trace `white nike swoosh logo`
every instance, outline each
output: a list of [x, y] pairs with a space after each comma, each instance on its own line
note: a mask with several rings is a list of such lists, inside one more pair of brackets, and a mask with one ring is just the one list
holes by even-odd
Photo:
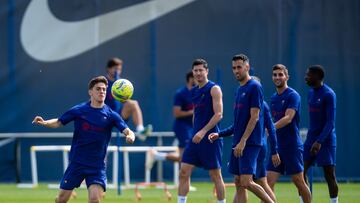
[[84, 20], [73, 22], [69, 22], [63, 21], [55, 17], [50, 10], [47, 0], [32, 0], [25, 13], [21, 24], [20, 39], [24, 49], [29, 55], [37, 60], [47, 62], [51, 62], [63, 60], [78, 55], [94, 48], [105, 42], [122, 35], [164, 15], [188, 4], [196, 0], [155, 0], [142, 3], [120, 9], [104, 14]]

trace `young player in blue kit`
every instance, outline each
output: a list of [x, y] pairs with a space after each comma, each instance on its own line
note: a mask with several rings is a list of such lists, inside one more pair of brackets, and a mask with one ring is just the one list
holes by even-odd
[[225, 137], [234, 134], [232, 144], [233, 149], [231, 155], [229, 163], [229, 172], [235, 176], [234, 180], [236, 187], [236, 193], [234, 198], [234, 202], [246, 202], [247, 200], [246, 189], [250, 190], [263, 201], [267, 203], [271, 203], [274, 202], [262, 187], [253, 181], [253, 177], [256, 173], [257, 163], [258, 156], [261, 148], [264, 134], [263, 132], [264, 128], [263, 107], [263, 91], [260, 83], [251, 78], [249, 74], [250, 65], [248, 57], [243, 54], [233, 56], [232, 65], [233, 74], [240, 84], [235, 96], [234, 111], [234, 124], [218, 133], [213, 133], [209, 135], [209, 140], [213, 141], [220, 137]]
[[208, 73], [209, 71], [207, 62], [202, 59], [197, 59], [193, 62], [192, 71], [197, 85], [192, 90], [192, 101], [194, 105], [194, 127], [192, 141], [185, 148], [183, 155], [179, 174], [178, 203], [185, 203], [187, 198], [186, 197], [190, 187], [190, 177], [194, 167], [201, 167], [208, 171], [212, 181], [214, 182], [217, 193], [218, 203], [225, 203], [225, 188], [221, 172], [222, 149], [223, 145], [222, 138], [212, 143], [206, 138], [208, 134], [219, 131], [218, 123], [222, 118], [223, 109], [222, 94], [220, 87], [208, 79]]
[[282, 164], [276, 167], [269, 163], [267, 176], [268, 182], [273, 191], [276, 182], [280, 175], [281, 174], [290, 175], [299, 192], [300, 195], [305, 203], [311, 202], [311, 195], [303, 177], [303, 158], [302, 154], [303, 150], [303, 144], [299, 134], [300, 110], [300, 95], [292, 88], [288, 87], [287, 83], [289, 76], [287, 68], [281, 64], [275, 64], [272, 69], [272, 79], [276, 87], [276, 92], [271, 97], [270, 107], [275, 125], [278, 144], [278, 150]]
[[108, 146], [111, 136], [112, 128], [115, 127], [126, 136], [126, 143], [133, 143], [135, 139], [134, 133], [128, 127], [119, 114], [112, 110], [104, 102], [106, 96], [107, 80], [104, 76], [99, 76], [90, 80], [88, 90], [90, 97], [90, 101], [79, 104], [75, 106], [66, 112], [59, 118], [45, 120], [39, 116], [34, 117], [33, 123], [50, 128], [59, 128], [74, 120], [74, 133], [69, 157], [70, 163], [65, 172], [60, 184], [60, 190], [56, 200], [57, 203], [67, 202], [72, 194], [73, 189], [78, 187], [85, 178], [89, 193], [89, 202], [94, 203], [99, 202], [103, 192], [106, 190], [106, 174], [104, 161]]
[[325, 72], [322, 66], [318, 65], [313, 65], [308, 68], [306, 73], [305, 80], [307, 84], [311, 87], [308, 94], [309, 127], [307, 137], [304, 146], [304, 174], [306, 175], [308, 169], [315, 163], [319, 166], [323, 167], [325, 179], [327, 181], [331, 203], [338, 203], [338, 187], [335, 174], [336, 156], [336, 136], [335, 127], [336, 105], [336, 94], [330, 87], [323, 82], [325, 76]]
[[180, 162], [185, 146], [191, 141], [193, 130], [193, 105], [192, 101], [191, 90], [194, 85], [194, 79], [192, 71], [191, 71], [186, 74], [186, 86], [182, 87], [177, 90], [174, 97], [173, 110], [173, 115], [175, 119], [173, 126], [173, 130], [177, 139], [178, 139], [179, 143], [178, 145], [179, 151], [178, 153], [168, 153], [158, 152], [155, 150], [151, 150], [147, 153], [146, 160], [146, 168], [151, 169], [154, 162], [158, 160], [162, 161], [166, 160]]
[[148, 135], [150, 135], [152, 131], [152, 125], [148, 124], [148, 125], [144, 127], [143, 122], [143, 118], [142, 111], [137, 100], [130, 99], [123, 103], [119, 102], [118, 100], [114, 99], [111, 93], [111, 88], [113, 83], [118, 79], [119, 79], [122, 72], [123, 65], [123, 61], [118, 58], [110, 58], [107, 63], [106, 70], [107, 74], [106, 77], [108, 81], [107, 95], [106, 96], [105, 103], [112, 109], [120, 114], [122, 118], [127, 121], [131, 116], [136, 129], [136, 134], [139, 139], [144, 141]]

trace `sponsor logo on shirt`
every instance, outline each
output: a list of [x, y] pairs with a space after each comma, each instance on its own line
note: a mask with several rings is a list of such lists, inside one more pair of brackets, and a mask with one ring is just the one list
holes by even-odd
[[278, 111], [280, 112], [276, 111], [272, 111], [272, 116], [274, 117], [278, 117], [278, 116], [282, 117], [286, 114], [285, 113], [284, 111]]
[[82, 130], [85, 131], [89, 131], [102, 132], [106, 130], [103, 128], [92, 125], [91, 126], [88, 122], [84, 122], [82, 125]]
[[204, 103], [200, 103], [198, 104], [194, 104], [194, 108], [205, 107], [207, 105]]
[[234, 109], [240, 109], [244, 107], [244, 104], [240, 103], [234, 103]]
[[185, 110], [190, 110], [194, 108], [194, 104], [188, 104], [185, 106]]
[[320, 112], [321, 111], [320, 108], [317, 108], [309, 106], [308, 109], [309, 112]]

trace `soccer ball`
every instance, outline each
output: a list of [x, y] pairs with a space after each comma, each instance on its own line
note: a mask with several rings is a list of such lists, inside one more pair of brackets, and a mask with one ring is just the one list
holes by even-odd
[[111, 92], [113, 97], [121, 102], [124, 102], [131, 98], [132, 94], [133, 96], [133, 91], [134, 89], [132, 84], [129, 80], [125, 79], [117, 79], [113, 84], [111, 88]]

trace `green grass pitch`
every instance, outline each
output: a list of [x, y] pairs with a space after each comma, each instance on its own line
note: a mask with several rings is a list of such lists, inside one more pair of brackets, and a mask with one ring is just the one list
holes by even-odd
[[[54, 189], [48, 189], [46, 185], [40, 185], [40, 187], [33, 189], [18, 189], [15, 184], [0, 184], [0, 203], [21, 203], [25, 202], [30, 203], [43, 203], [54, 202], [54, 198], [58, 191]], [[141, 201], [135, 201], [134, 189], [128, 190], [123, 190], [121, 196], [117, 196], [116, 190], [108, 190], [105, 198], [102, 202], [106, 203], [133, 202], [153, 203], [170, 202], [177, 202], [177, 192], [174, 190], [170, 190], [173, 197], [171, 201], [167, 201], [163, 190], [151, 188], [140, 190], [143, 197]], [[209, 203], [216, 203], [216, 199], [212, 196], [213, 185], [210, 183], [193, 183], [192, 185], [196, 187], [197, 191], [190, 192], [188, 196], [188, 203], [196, 203], [200, 202]], [[356, 203], [360, 202], [360, 184], [352, 183], [339, 183], [339, 202], [350, 203]], [[297, 193], [294, 185], [290, 183], [278, 183], [276, 186], [276, 194], [279, 203], [298, 203], [299, 201]], [[327, 187], [325, 183], [315, 183], [313, 187], [314, 191], [313, 196], [313, 203], [328, 203], [329, 201]], [[87, 202], [87, 190], [83, 189], [77, 189], [77, 198], [70, 201], [70, 203], [74, 203]], [[227, 202], [232, 202], [234, 191], [233, 187], [226, 188], [227, 194]], [[260, 202], [255, 196], [249, 193], [249, 203]]]

